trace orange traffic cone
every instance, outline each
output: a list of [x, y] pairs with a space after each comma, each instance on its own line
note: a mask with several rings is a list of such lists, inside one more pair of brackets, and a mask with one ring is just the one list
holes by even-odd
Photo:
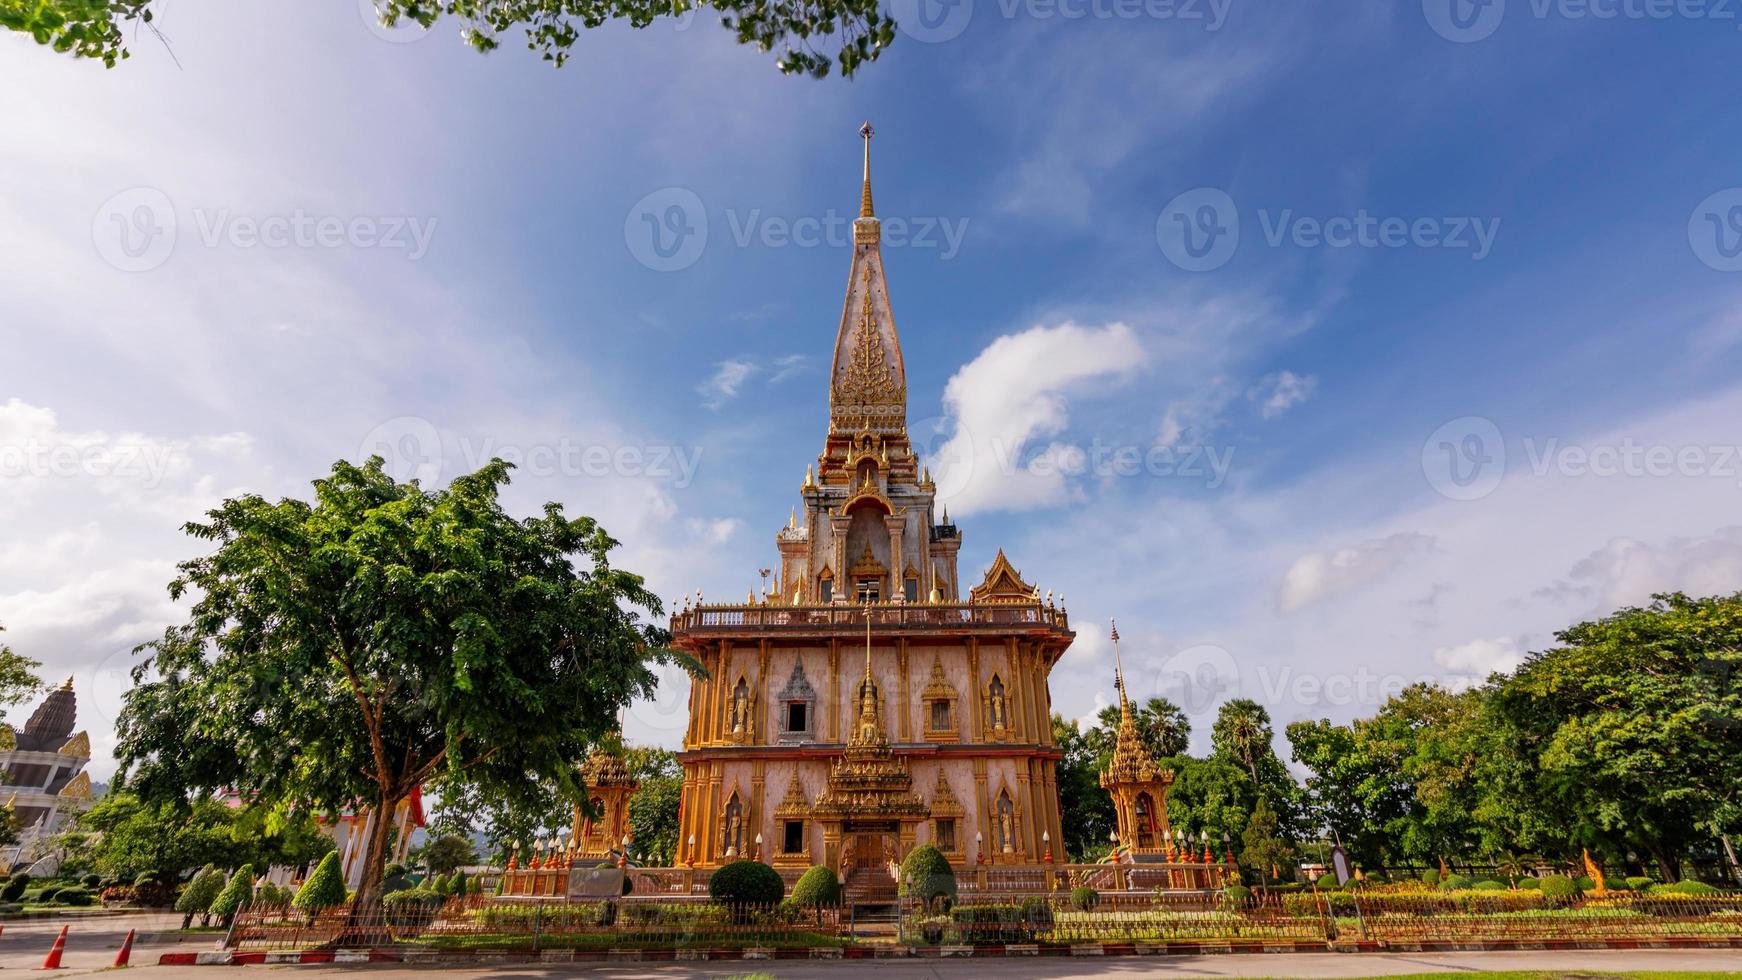
[[69, 926], [63, 926], [56, 939], [41, 968], [45, 970], [60, 969], [61, 965], [62, 955], [65, 947]]
[[128, 966], [131, 951], [135, 936], [135, 929], [130, 929], [126, 936], [115, 960], [113, 966], [117, 968]]

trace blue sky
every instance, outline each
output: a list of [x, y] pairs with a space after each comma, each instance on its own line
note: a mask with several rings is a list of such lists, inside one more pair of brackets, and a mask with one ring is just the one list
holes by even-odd
[[[786, 242], [782, 231], [856, 211], [861, 119], [874, 121], [873, 173], [916, 433], [934, 453], [975, 575], [1001, 546], [1033, 581], [1066, 595], [1081, 637], [1053, 680], [1055, 708], [1079, 718], [1106, 701], [1110, 668], [1105, 621], [1118, 616], [1135, 689], [1185, 701], [1204, 737], [1216, 702], [1238, 690], [1286, 720], [1366, 713], [1395, 685], [1426, 676], [1461, 684], [1550, 642], [1554, 629], [1666, 588], [1713, 592], [1742, 588], [1741, 445], [1742, 282], [1728, 255], [1742, 235], [1734, 97], [1740, 24], [1728, 8], [1616, 6], [1517, 0], [1449, 13], [1441, 0], [1304, 7], [1175, 5], [1028, 2], [904, 0], [899, 41], [854, 81], [790, 79], [706, 18], [589, 33], [560, 71], [517, 49], [474, 55], [445, 23], [428, 36], [372, 29], [356, 5], [182, 1], [159, 13], [176, 58], [149, 38], [114, 72], [1, 38], [0, 247], [0, 620], [13, 647], [76, 679], [101, 754], [131, 648], [176, 615], [162, 587], [191, 546], [176, 527], [232, 492], [298, 493], [334, 459], [395, 446], [403, 472], [443, 479], [496, 451], [525, 454], [515, 506], [555, 499], [602, 519], [663, 596], [738, 596], [755, 586], [827, 422], [825, 378], [848, 265], [846, 244]], [[1102, 445], [1150, 459], [1226, 461], [1215, 474], [1056, 472]], [[631, 712], [631, 737], [675, 743], [682, 729], [683, 680], [673, 677], [659, 701]], [[1316, 232], [1362, 214], [1401, 230], [1395, 244], [1327, 246]], [[666, 269], [647, 232], [673, 208], [695, 244]], [[1240, 227], [1238, 248], [1202, 261], [1180, 248], [1203, 224]], [[344, 229], [273, 246], [254, 239], [301, 217]], [[577, 462], [586, 448], [612, 455], [604, 470]], [[894, 220], [925, 234], [895, 245]]]

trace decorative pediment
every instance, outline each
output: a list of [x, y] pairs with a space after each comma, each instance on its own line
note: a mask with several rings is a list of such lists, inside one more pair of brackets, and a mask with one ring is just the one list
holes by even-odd
[[88, 800], [92, 798], [92, 785], [89, 775], [84, 772], [80, 772], [59, 791], [58, 796], [67, 798]]
[[956, 690], [948, 683], [941, 664], [941, 659], [935, 656], [927, 686], [922, 690], [921, 701], [946, 700], [954, 700], [958, 697]]
[[932, 817], [965, 817], [965, 811], [953, 792], [945, 776], [944, 770], [940, 768], [936, 785], [932, 797], [930, 808]]
[[778, 697], [781, 701], [814, 701], [817, 695], [815, 690], [808, 680], [801, 661], [795, 663], [784, 688], [779, 692]]
[[789, 780], [785, 796], [774, 812], [775, 818], [803, 818], [809, 815], [810, 804], [805, 796], [796, 767]]
[[59, 750], [59, 754], [89, 759], [91, 755], [91, 748], [87, 732], [80, 731], [65, 743]]
[[1036, 588], [1024, 581], [1000, 548], [982, 583], [970, 590], [971, 603], [1004, 603], [1031, 602], [1035, 600]]
[[874, 576], [880, 579], [887, 575], [887, 567], [876, 558], [867, 544], [862, 555], [850, 569], [850, 576], [856, 580], [863, 577], [870, 577]]

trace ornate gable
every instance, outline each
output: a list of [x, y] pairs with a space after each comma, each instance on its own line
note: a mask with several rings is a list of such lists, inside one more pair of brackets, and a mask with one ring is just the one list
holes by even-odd
[[774, 812], [775, 818], [790, 818], [801, 819], [809, 815], [810, 803], [806, 798], [795, 767], [789, 781], [785, 796]]
[[1035, 587], [1025, 582], [1000, 548], [983, 582], [970, 590], [970, 600], [974, 603], [1002, 603], [1031, 602], [1035, 600], [1037, 591]]
[[76, 734], [59, 749], [59, 754], [88, 759], [91, 755], [91, 749], [87, 733], [82, 731]]
[[930, 807], [931, 815], [935, 817], [965, 817], [965, 811], [952, 791], [942, 768], [940, 768]]

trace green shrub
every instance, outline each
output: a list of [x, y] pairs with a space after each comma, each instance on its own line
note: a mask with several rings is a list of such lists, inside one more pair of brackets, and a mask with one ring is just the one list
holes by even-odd
[[1439, 885], [1441, 877], [1438, 869], [1429, 869], [1421, 875], [1421, 881], [1431, 888]]
[[36, 903], [47, 904], [57, 901], [59, 894], [65, 886], [56, 883], [43, 888], [36, 892]]
[[0, 914], [16, 914], [22, 912], [23, 908], [21, 904], [10, 902], [0, 902]]
[[1509, 890], [1505, 883], [1489, 879], [1476, 882], [1471, 886], [1473, 890], [1482, 891], [1502, 891]]
[[469, 893], [468, 875], [462, 870], [456, 870], [450, 882], [449, 891], [451, 895], [462, 897]]
[[1438, 886], [1441, 891], [1448, 891], [1469, 890], [1474, 883], [1471, 879], [1463, 875], [1454, 873], [1443, 878]]
[[1593, 878], [1586, 876], [1581, 876], [1575, 879], [1575, 883], [1581, 893], [1595, 890], [1596, 884]]
[[1651, 889], [1655, 882], [1652, 878], [1640, 876], [1633, 876], [1625, 878], [1625, 883], [1628, 889], [1635, 892], [1643, 893]]
[[714, 902], [731, 906], [773, 906], [780, 902], [785, 894], [784, 883], [779, 874], [767, 865], [751, 860], [738, 860], [724, 865], [715, 871], [709, 880], [709, 895]]
[[1551, 907], [1564, 907], [1571, 904], [1581, 890], [1575, 880], [1559, 875], [1552, 875], [1540, 878], [1540, 889], [1545, 903]]
[[254, 882], [253, 865], [246, 864], [239, 868], [212, 903], [209, 909], [211, 915], [222, 920], [227, 920], [249, 903], [252, 897]]
[[1720, 890], [1704, 882], [1688, 879], [1676, 883], [1664, 886], [1659, 892], [1676, 895], [1701, 896], [1718, 894]]
[[839, 904], [841, 897], [841, 888], [835, 872], [827, 867], [813, 866], [804, 873], [795, 884], [791, 893], [791, 901], [797, 905], [809, 908], [829, 907]]
[[1044, 932], [1053, 928], [1054, 920], [1051, 903], [1046, 899], [1038, 896], [1024, 899], [1020, 907], [1023, 920], [1034, 932]]
[[83, 876], [80, 880], [80, 884], [88, 890], [94, 890], [100, 887], [102, 880], [100, 875], [94, 873], [90, 873]]
[[61, 904], [71, 906], [88, 906], [94, 903], [94, 898], [87, 888], [80, 885], [72, 885], [60, 889], [55, 900]]
[[15, 903], [19, 902], [30, 884], [30, 875], [21, 872], [8, 880], [4, 886], [0, 888], [0, 901]]
[[153, 886], [161, 884], [160, 880], [154, 872], [147, 871], [136, 876], [133, 883], [136, 887]]
[[957, 897], [957, 882], [952, 868], [947, 858], [932, 844], [922, 844], [910, 851], [900, 866], [900, 890], [903, 895], [918, 901], [928, 910], [944, 910], [953, 905]]
[[1334, 872], [1327, 872], [1317, 878], [1314, 882], [1315, 887], [1324, 890], [1335, 890], [1341, 887], [1336, 875]]
[[292, 906], [299, 910], [312, 913], [319, 910], [345, 904], [348, 893], [341, 875], [337, 852], [328, 852], [292, 900]]
[[195, 914], [207, 914], [213, 902], [224, 887], [225, 879], [224, 874], [209, 863], [196, 874], [190, 882], [182, 891], [174, 906], [174, 910], [188, 916]]
[[1524, 890], [1538, 890], [1541, 886], [1541, 880], [1534, 877], [1522, 877], [1517, 883], [1517, 887]]
[[1099, 894], [1095, 889], [1085, 886], [1074, 888], [1070, 893], [1070, 902], [1073, 908], [1079, 911], [1088, 912], [1092, 911], [1099, 905]]
[[1253, 893], [1249, 887], [1242, 885], [1232, 885], [1225, 888], [1222, 893], [1222, 899], [1224, 904], [1237, 908], [1244, 908], [1250, 905], [1253, 899]]
[[[1034, 921], [1028, 918], [1025, 904], [995, 904], [956, 906], [950, 910], [949, 917], [958, 930], [962, 942], [967, 944], [1012, 943], [1032, 941], [1040, 916], [1036, 911]], [[1046, 921], [1050, 923], [1050, 910]]]

